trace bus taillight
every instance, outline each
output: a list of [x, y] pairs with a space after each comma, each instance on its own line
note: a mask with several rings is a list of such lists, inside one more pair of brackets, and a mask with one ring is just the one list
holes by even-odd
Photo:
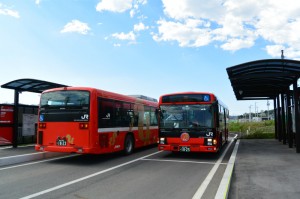
[[88, 129], [88, 125], [89, 127], [88, 123], [79, 123], [79, 128], [82, 129]]
[[39, 128], [42, 129], [46, 129], [46, 123], [39, 123]]

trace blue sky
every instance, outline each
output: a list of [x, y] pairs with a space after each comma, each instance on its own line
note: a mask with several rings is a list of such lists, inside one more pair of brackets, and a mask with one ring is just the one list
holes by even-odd
[[[232, 115], [248, 112], [251, 104], [253, 113], [255, 104], [258, 110], [267, 110], [266, 101], [237, 101], [234, 94], [225, 68], [242, 63], [261, 59], [280, 58], [281, 49], [285, 50], [286, 59], [300, 59], [300, 2], [293, 0], [262, 0], [258, 1], [248, 0], [96, 0], [71, 0], [67, 1], [57, 0], [0, 0], [0, 64], [1, 72], [0, 85], [16, 79], [25, 78], [32, 78], [74, 86], [87, 86], [124, 94], [141, 94], [156, 98], [167, 93], [186, 91], [207, 91], [215, 93], [229, 108]], [[40, 97], [36, 94], [23, 93], [20, 97], [20, 102], [27, 104], [37, 104]], [[13, 103], [13, 91], [0, 88], [0, 103]], [[274, 108], [272, 101], [270, 109]]]

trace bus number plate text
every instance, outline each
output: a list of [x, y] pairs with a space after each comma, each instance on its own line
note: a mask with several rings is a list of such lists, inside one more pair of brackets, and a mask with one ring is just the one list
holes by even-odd
[[190, 147], [186, 146], [181, 146], [179, 149], [180, 152], [190, 152]]
[[67, 141], [64, 139], [57, 139], [56, 142], [57, 145], [60, 146], [66, 146], [67, 145]]

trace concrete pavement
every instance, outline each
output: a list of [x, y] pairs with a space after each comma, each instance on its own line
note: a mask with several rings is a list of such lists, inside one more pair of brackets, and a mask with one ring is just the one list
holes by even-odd
[[300, 154], [295, 152], [295, 148], [288, 148], [288, 146], [281, 143], [274, 139], [242, 139], [238, 150], [230, 188], [228, 198], [233, 199], [255, 199], [259, 199], [261, 198], [266, 199], [270, 198], [271, 199], [295, 199], [300, 198]]
[[[270, 198], [274, 199], [278, 198], [291, 199], [295, 199], [300, 198], [300, 154], [296, 153], [295, 148], [290, 148], [274, 139], [241, 139], [239, 143], [232, 176], [228, 197], [230, 199], [255, 199], [266, 199]], [[23, 147], [15, 149], [11, 148], [11, 149], [0, 150], [0, 166], [18, 163], [14, 158], [20, 159], [24, 162], [45, 158], [46, 154], [35, 152], [33, 146]], [[51, 156], [57, 156], [60, 154], [51, 154]]]

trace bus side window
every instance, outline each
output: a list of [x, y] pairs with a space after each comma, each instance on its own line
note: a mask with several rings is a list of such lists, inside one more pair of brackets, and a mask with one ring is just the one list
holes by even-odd
[[114, 106], [114, 114], [115, 118], [114, 116], [115, 120], [114, 125], [116, 127], [121, 127], [122, 125], [123, 120], [122, 119], [122, 102], [118, 101], [115, 101]]
[[158, 110], [152, 107], [151, 106], [150, 117], [150, 125], [153, 126], [157, 126], [158, 123], [157, 118]]
[[113, 127], [114, 113], [113, 115], [114, 107], [114, 103], [112, 100], [102, 99], [104, 98], [99, 98], [98, 103], [98, 124], [100, 128], [109, 127]]
[[219, 106], [219, 127], [222, 129], [224, 129], [224, 110], [222, 106]]
[[123, 103], [122, 116], [123, 125], [121, 125], [125, 127], [129, 126], [133, 126], [134, 125], [130, 123], [133, 123], [133, 119], [131, 122], [131, 118], [133, 118], [132, 109], [131, 111], [130, 104], [128, 103]]
[[146, 126], [150, 126], [150, 107], [146, 106], [144, 106], [144, 120], [143, 125]]
[[217, 103], [214, 103], [213, 106], [214, 112], [213, 110], [214, 116], [215, 123], [217, 128], [219, 127], [219, 108]]
[[133, 115], [133, 125], [134, 127], [138, 127], [139, 115], [138, 109], [138, 105], [136, 104], [131, 104], [131, 107]]

